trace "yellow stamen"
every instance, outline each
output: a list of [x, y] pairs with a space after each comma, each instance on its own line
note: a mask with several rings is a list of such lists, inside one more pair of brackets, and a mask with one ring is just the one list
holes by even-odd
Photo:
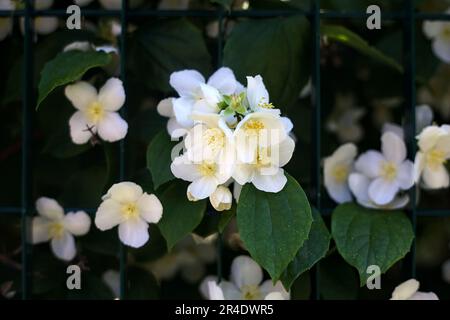
[[64, 232], [64, 227], [61, 223], [57, 222], [53, 222], [55, 223], [51, 223], [49, 227], [49, 232], [50, 236], [52, 239], [55, 238], [57, 239], [62, 237]]
[[135, 219], [139, 217], [139, 211], [137, 207], [136, 203], [130, 202], [125, 204], [123, 204], [121, 209], [123, 217], [127, 220], [130, 219]]
[[445, 156], [445, 152], [441, 150], [437, 149], [433, 149], [426, 154], [426, 162], [429, 167], [433, 170], [437, 169], [446, 162]]
[[96, 123], [104, 117], [104, 109], [102, 105], [98, 102], [92, 102], [87, 109], [86, 113], [88, 118], [91, 122]]
[[341, 183], [345, 182], [349, 174], [349, 170], [347, 166], [340, 164], [339, 164], [335, 166], [332, 171], [332, 175], [334, 178], [336, 182]]
[[213, 176], [216, 172], [216, 165], [215, 163], [205, 162], [198, 166], [198, 170], [199, 170], [202, 176]]
[[245, 301], [246, 300], [257, 300], [261, 299], [261, 293], [259, 287], [256, 285], [243, 285], [241, 289], [242, 295]]
[[392, 181], [397, 177], [397, 165], [394, 163], [390, 162], [386, 162], [382, 164], [381, 171], [381, 175], [385, 180]]
[[203, 141], [205, 141], [208, 146], [215, 149], [219, 149], [223, 147], [225, 143], [225, 135], [221, 129], [217, 128], [210, 128], [212, 129], [207, 129], [203, 134]]
[[249, 120], [245, 123], [244, 128], [247, 130], [253, 130], [258, 132], [258, 131], [263, 129], [265, 128], [264, 124], [260, 121], [259, 120], [255, 120], [251, 119], [252, 120]]

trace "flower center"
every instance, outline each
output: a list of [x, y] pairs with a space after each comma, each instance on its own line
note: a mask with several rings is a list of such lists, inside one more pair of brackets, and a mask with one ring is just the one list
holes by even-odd
[[446, 159], [445, 158], [445, 152], [441, 150], [437, 149], [432, 150], [426, 154], [426, 161], [429, 167], [434, 170], [438, 169], [441, 165], [445, 163]]
[[450, 24], [446, 23], [445, 27], [442, 29], [441, 36], [446, 39], [449, 40], [450, 40]]
[[275, 106], [271, 103], [265, 102], [265, 99], [263, 98], [261, 98], [260, 102], [258, 104], [259, 107], [269, 109], [273, 109], [274, 107]]
[[198, 170], [199, 170], [202, 176], [213, 176], [216, 172], [216, 164], [211, 162], [204, 162], [198, 166]]
[[122, 205], [122, 209], [121, 207], [123, 217], [127, 220], [130, 219], [135, 219], [139, 217], [139, 211], [136, 204], [131, 202]]
[[257, 152], [256, 161], [256, 167], [258, 168], [270, 166], [270, 165], [272, 161], [269, 148], [258, 148]]
[[91, 103], [87, 109], [87, 116], [90, 121], [94, 123], [96, 123], [104, 117], [104, 109], [102, 105], [98, 102], [97, 101], [92, 103]]
[[382, 166], [381, 171], [381, 175], [385, 180], [392, 181], [397, 177], [397, 166], [395, 163], [389, 162], [385, 162]]
[[261, 293], [259, 287], [256, 285], [243, 285], [241, 289], [242, 295], [245, 301], [246, 300], [257, 300], [261, 299]]
[[333, 169], [332, 174], [336, 182], [341, 183], [345, 182], [348, 176], [349, 172], [348, 167], [344, 165], [340, 164], [337, 164]]
[[248, 131], [254, 132], [256, 133], [265, 128], [264, 124], [260, 121], [251, 119], [252, 120], [249, 120], [245, 123], [244, 128]]
[[212, 128], [206, 130], [203, 135], [203, 141], [205, 141], [210, 148], [214, 150], [212, 151], [217, 151], [223, 147], [225, 143], [225, 136], [223, 132], [218, 128]]
[[55, 223], [51, 223], [49, 227], [49, 233], [51, 238], [55, 238], [58, 239], [62, 237], [63, 235], [64, 230], [64, 226], [62, 224], [58, 222], [53, 222]]

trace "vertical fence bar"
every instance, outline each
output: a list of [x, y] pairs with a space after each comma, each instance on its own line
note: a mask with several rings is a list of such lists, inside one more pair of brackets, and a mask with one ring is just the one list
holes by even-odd
[[[416, 151], [416, 142], [415, 138], [416, 132], [416, 118], [415, 114], [416, 102], [416, 95], [415, 78], [416, 68], [415, 45], [415, 14], [414, 1], [410, 0], [404, 0], [404, 7], [403, 32], [404, 33], [403, 46], [404, 85], [405, 107], [405, 130], [408, 143], [408, 156], [413, 162]], [[414, 238], [410, 252], [405, 259], [407, 276], [409, 278], [414, 278], [416, 274], [415, 258], [416, 256], [416, 242]], [[417, 218], [416, 197], [416, 186], [409, 191], [410, 201], [410, 208], [408, 211], [413, 227], [414, 233], [416, 236], [416, 222]]]
[[[222, 67], [223, 61], [223, 53], [222, 55], [223, 45], [224, 28], [223, 21], [224, 11], [220, 4], [217, 10], [218, 20], [218, 27], [217, 50], [217, 68]], [[218, 284], [222, 281], [223, 276], [222, 263], [223, 239], [222, 234], [219, 232], [217, 240], [217, 272]]]
[[27, 0], [26, 3], [24, 21], [24, 50], [22, 74], [22, 88], [23, 92], [22, 111], [22, 139], [21, 178], [21, 229], [22, 261], [22, 272], [21, 276], [22, 286], [22, 299], [28, 299], [31, 295], [31, 247], [29, 243], [30, 237], [30, 209], [32, 184], [31, 159], [32, 153], [31, 149], [32, 145], [31, 141], [33, 104], [33, 58], [32, 49], [33, 33], [32, 22], [33, 0]]
[[[127, 29], [128, 23], [127, 19], [128, 7], [128, 0], [122, 0], [122, 6], [120, 18], [121, 20], [120, 49], [120, 75], [127, 97], [126, 59]], [[120, 299], [125, 299], [127, 290], [127, 249], [124, 244], [120, 243], [119, 251], [120, 275]], [[124, 181], [126, 177], [126, 138], [125, 138], [119, 142], [119, 181]], [[126, 106], [127, 102], [125, 100], [125, 105], [121, 109], [121, 115], [126, 121], [127, 113]]]
[[[321, 168], [320, 164], [321, 160], [321, 91], [320, 58], [320, 47], [321, 43], [320, 26], [320, 0], [312, 0], [311, 7], [312, 13], [311, 26], [313, 30], [313, 34], [312, 57], [313, 61], [312, 80], [312, 92], [311, 97], [314, 110], [313, 115], [313, 126], [312, 143], [313, 147], [312, 158], [312, 190], [313, 202], [318, 211], [321, 212]], [[316, 300], [320, 299], [319, 280], [319, 264], [316, 264], [311, 270], [311, 297]]]

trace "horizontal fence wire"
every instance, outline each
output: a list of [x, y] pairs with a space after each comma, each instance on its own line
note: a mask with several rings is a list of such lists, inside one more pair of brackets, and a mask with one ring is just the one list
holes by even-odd
[[[213, 18], [219, 20], [219, 35], [217, 41], [217, 66], [222, 66], [222, 51], [224, 39], [223, 20], [228, 17], [233, 18], [243, 17], [256, 18], [285, 17], [295, 15], [303, 15], [310, 19], [313, 30], [313, 65], [312, 70], [313, 92], [311, 98], [314, 109], [313, 116], [313, 136], [314, 140], [313, 165], [312, 201], [323, 216], [332, 214], [333, 208], [321, 208], [321, 125], [320, 54], [320, 19], [366, 19], [369, 15], [364, 12], [343, 11], [339, 12], [320, 10], [320, 0], [312, 1], [311, 10], [239, 10], [225, 11], [220, 7], [216, 10], [170, 10], [144, 9], [134, 10], [128, 8], [128, 0], [122, 0], [122, 10], [90, 9], [82, 9], [82, 17], [119, 17], [122, 29], [120, 37], [121, 77], [126, 91], [127, 85], [125, 68], [126, 56], [126, 32], [129, 18], [148, 17], [166, 18], [175, 17], [196, 17]], [[22, 246], [22, 299], [28, 299], [31, 294], [31, 248], [29, 244], [30, 216], [33, 211], [31, 204], [32, 169], [31, 165], [32, 147], [30, 143], [34, 108], [34, 92], [32, 79], [33, 65], [33, 18], [39, 16], [68, 17], [67, 11], [58, 9], [34, 10], [32, 0], [25, 0], [25, 8], [20, 10], [0, 10], [0, 17], [24, 17], [24, 45], [22, 90], [23, 94], [22, 111], [22, 147], [21, 170], [21, 206], [0, 206], [0, 214], [12, 214], [21, 216]], [[400, 12], [382, 12], [382, 20], [399, 20], [403, 22], [403, 32], [404, 36], [403, 51], [405, 111], [409, 156], [411, 160], [416, 148], [415, 134], [415, 70], [416, 66], [415, 55], [415, 22], [422, 20], [435, 20], [446, 21], [450, 20], [450, 14], [443, 13], [415, 12], [413, 1], [405, 0], [404, 10]], [[450, 217], [450, 210], [416, 208], [415, 189], [410, 192], [411, 202], [408, 212], [415, 230], [417, 217]], [[125, 246], [121, 245], [119, 252], [120, 272], [120, 298], [126, 298], [126, 272], [127, 254]], [[126, 139], [119, 142], [119, 181], [126, 180]], [[317, 266], [312, 271], [312, 299], [320, 299], [319, 280]], [[410, 277], [415, 275], [415, 243], [407, 259]], [[83, 210], [94, 216], [95, 208], [70, 208], [69, 211]], [[221, 253], [219, 254], [217, 265], [218, 276], [222, 279]], [[218, 251], [222, 250], [222, 240], [219, 236]], [[126, 102], [121, 115], [126, 118]]]

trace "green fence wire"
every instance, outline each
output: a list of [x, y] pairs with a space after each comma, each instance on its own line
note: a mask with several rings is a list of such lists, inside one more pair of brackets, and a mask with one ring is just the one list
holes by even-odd
[[[321, 78], [320, 55], [321, 45], [320, 24], [322, 19], [365, 19], [369, 16], [364, 12], [341, 12], [325, 11], [320, 9], [320, 0], [311, 0], [310, 10], [240, 10], [226, 11], [220, 7], [215, 10], [183, 10], [129, 9], [127, 0], [122, 0], [122, 10], [82, 9], [82, 15], [86, 17], [115, 17], [120, 18], [122, 30], [120, 37], [120, 76], [127, 91], [126, 59], [127, 55], [126, 45], [126, 32], [129, 19], [137, 17], [193, 17], [216, 18], [219, 24], [219, 34], [217, 38], [217, 67], [222, 66], [222, 52], [224, 40], [223, 20], [228, 17], [234, 18], [238, 17], [257, 18], [282, 17], [297, 15], [306, 16], [310, 21], [312, 29], [312, 88], [311, 100], [314, 110], [312, 118], [313, 130], [312, 172], [313, 176], [310, 197], [312, 203], [322, 215], [329, 215], [333, 208], [323, 208], [321, 200], [322, 180], [320, 163], [321, 159], [321, 120], [324, 115], [321, 106]], [[12, 214], [21, 216], [22, 270], [22, 299], [29, 299], [31, 295], [32, 270], [31, 265], [32, 248], [29, 243], [30, 235], [30, 220], [33, 213], [31, 188], [33, 175], [32, 168], [32, 159], [33, 153], [31, 139], [35, 106], [35, 94], [33, 86], [33, 19], [37, 16], [45, 16], [68, 17], [66, 11], [57, 9], [34, 10], [34, 0], [24, 0], [26, 8], [14, 11], [0, 10], [0, 17], [8, 17], [15, 16], [24, 18], [24, 44], [22, 87], [22, 138], [21, 177], [21, 207], [12, 207], [7, 204], [0, 206], [0, 214]], [[415, 12], [414, 0], [405, 0], [402, 12], [382, 12], [382, 20], [401, 21], [403, 26], [404, 112], [406, 121], [405, 126], [409, 157], [412, 161], [416, 150], [415, 132], [415, 100], [416, 96], [415, 77], [416, 64], [415, 53], [415, 25], [418, 20], [450, 20], [450, 14]], [[416, 195], [414, 187], [410, 192], [411, 201], [408, 211], [415, 232], [417, 216], [450, 217], [450, 210], [418, 209], [416, 205]], [[126, 270], [127, 262], [127, 251], [125, 246], [121, 245], [118, 253], [120, 264], [120, 298], [125, 300], [127, 288]], [[120, 141], [119, 154], [119, 181], [126, 180], [127, 140]], [[415, 243], [413, 243], [410, 254], [405, 258], [405, 277], [415, 277]], [[320, 299], [320, 282], [316, 264], [311, 273], [311, 299]], [[222, 251], [222, 239], [219, 234], [217, 268], [218, 278], [222, 277], [221, 255]], [[92, 214], [96, 211], [92, 208], [75, 208]], [[126, 120], [126, 103], [121, 113]]]

